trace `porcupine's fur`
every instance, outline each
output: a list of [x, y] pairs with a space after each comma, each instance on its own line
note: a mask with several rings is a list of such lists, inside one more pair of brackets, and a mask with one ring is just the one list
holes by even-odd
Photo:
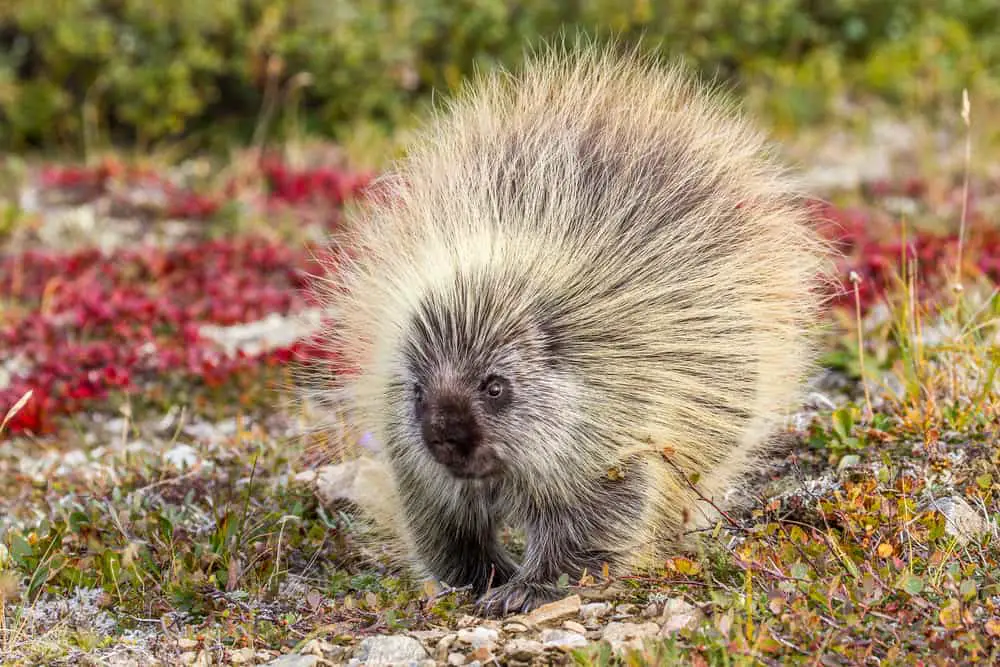
[[[540, 50], [519, 72], [482, 75], [430, 122], [352, 225], [348, 249], [326, 297], [334, 320], [327, 337], [343, 365], [326, 387], [353, 426], [370, 433], [384, 447], [389, 473], [380, 506], [422, 572], [453, 586], [472, 586], [483, 612], [525, 611], [559, 594], [554, 584], [562, 574], [627, 570], [678, 546], [681, 532], [717, 517], [678, 473], [697, 474], [700, 494], [717, 499], [760, 461], [813, 363], [810, 330], [820, 303], [826, 248], [810, 225], [794, 180], [768, 150], [766, 139], [717, 92], [674, 65], [631, 51], [580, 43], [574, 48]], [[528, 546], [521, 564], [514, 561], [498, 542], [495, 531], [504, 521], [524, 526]]]

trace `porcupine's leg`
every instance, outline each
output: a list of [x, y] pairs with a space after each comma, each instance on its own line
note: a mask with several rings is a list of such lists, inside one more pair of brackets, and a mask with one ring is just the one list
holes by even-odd
[[413, 537], [420, 558], [433, 576], [451, 586], [458, 588], [469, 586], [475, 596], [482, 595], [488, 587], [506, 584], [518, 569], [498, 540], [496, 519], [490, 507], [474, 498], [462, 505], [446, 507], [432, 501], [409, 498], [408, 507], [425, 507], [425, 511], [410, 516]]
[[646, 497], [646, 484], [640, 468], [632, 466], [623, 478], [614, 480], [603, 478], [581, 493], [577, 503], [563, 507], [538, 507], [526, 521], [527, 543], [524, 559], [518, 572], [505, 584], [494, 587], [477, 601], [478, 611], [486, 615], [503, 615], [516, 612], [526, 612], [540, 605], [562, 597], [566, 593], [557, 586], [558, 579], [565, 573], [573, 582], [586, 572], [599, 573], [605, 563], [614, 568], [634, 550], [645, 532], [640, 524]]

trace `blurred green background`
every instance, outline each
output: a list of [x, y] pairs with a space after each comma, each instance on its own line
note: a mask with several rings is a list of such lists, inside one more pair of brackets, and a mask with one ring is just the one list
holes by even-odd
[[363, 142], [388, 136], [414, 122], [433, 92], [451, 90], [476, 67], [517, 64], [526, 45], [557, 35], [561, 28], [601, 35], [617, 33], [631, 39], [643, 34], [648, 46], [684, 57], [707, 76], [723, 79], [776, 126], [819, 123], [852, 99], [925, 114], [957, 114], [965, 87], [979, 100], [1000, 98], [1000, 2], [996, 0], [678, 0], [615, 2], [609, 0], [537, 1], [521, 0], [1, 0], [0, 5], [0, 150], [79, 150], [112, 144], [142, 147], [182, 140], [198, 151], [251, 140], [265, 127], [271, 140], [294, 134]]

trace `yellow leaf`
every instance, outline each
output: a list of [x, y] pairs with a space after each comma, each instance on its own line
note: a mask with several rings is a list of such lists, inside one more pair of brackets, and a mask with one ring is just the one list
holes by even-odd
[[961, 609], [958, 600], [952, 599], [939, 611], [939, 620], [946, 629], [955, 630], [962, 626]]
[[985, 629], [988, 635], [996, 637], [1000, 637], [1000, 619], [992, 618], [985, 622]]
[[889, 544], [884, 542], [878, 545], [877, 551], [878, 555], [882, 558], [887, 558], [892, 555], [893, 551], [893, 547]]

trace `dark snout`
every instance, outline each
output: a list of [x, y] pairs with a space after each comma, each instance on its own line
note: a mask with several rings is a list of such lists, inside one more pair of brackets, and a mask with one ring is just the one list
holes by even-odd
[[423, 412], [421, 426], [424, 443], [435, 460], [449, 469], [455, 476], [463, 478], [476, 478], [489, 476], [498, 470], [498, 461], [492, 449], [485, 446], [482, 428], [471, 406], [467, 401], [451, 396], [429, 397]]

